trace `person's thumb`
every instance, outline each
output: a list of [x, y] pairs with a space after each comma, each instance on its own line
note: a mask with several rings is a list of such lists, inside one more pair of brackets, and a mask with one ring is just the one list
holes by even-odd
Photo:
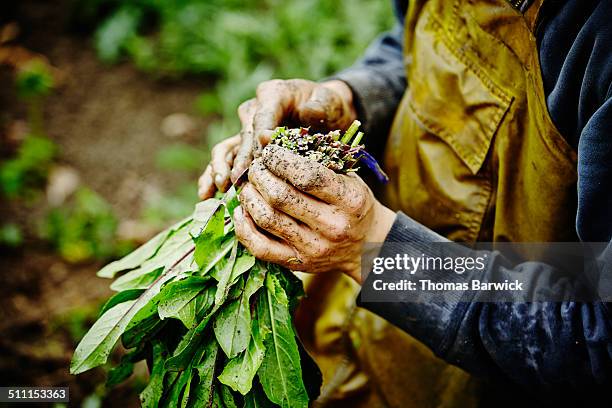
[[311, 126], [316, 129], [322, 130], [343, 128], [345, 123], [347, 114], [344, 107], [341, 97], [334, 91], [326, 87], [319, 85], [314, 88], [309, 99], [304, 102], [297, 107], [297, 113], [300, 124]]

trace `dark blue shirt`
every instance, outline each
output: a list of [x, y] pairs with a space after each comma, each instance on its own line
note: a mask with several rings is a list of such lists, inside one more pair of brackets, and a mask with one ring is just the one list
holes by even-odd
[[[612, 324], [607, 304], [601, 302], [583, 303], [573, 302], [551, 303], [493, 303], [462, 302], [454, 304], [378, 303], [361, 304], [400, 327], [429, 346], [437, 355], [475, 374], [505, 378], [532, 388], [542, 389], [564, 387], [568, 392], [612, 383]], [[537, 38], [548, 109], [555, 125], [578, 153], [578, 170], [576, 229], [581, 240], [588, 242], [610, 242], [612, 238], [612, 0], [592, 1], [549, 1], [544, 4]], [[395, 0], [394, 5], [398, 19], [396, 27], [373, 43], [360, 61], [335, 77], [347, 82], [354, 92], [358, 111], [370, 134], [386, 135], [400, 100], [407, 86], [402, 55], [403, 21], [408, 1]], [[386, 241], [424, 243], [445, 240], [400, 212]], [[522, 267], [520, 273], [547, 274], [554, 278], [555, 270], [544, 264], [531, 269]], [[476, 278], [484, 281], [493, 271], [489, 269]], [[380, 151], [384, 145], [384, 138], [380, 138], [374, 149]], [[467, 282], [475, 277], [463, 275]]]

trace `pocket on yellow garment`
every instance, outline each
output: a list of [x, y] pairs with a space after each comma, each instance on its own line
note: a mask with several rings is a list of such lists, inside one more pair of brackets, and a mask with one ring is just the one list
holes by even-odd
[[417, 122], [429, 132], [444, 140], [473, 174], [477, 174], [484, 162], [495, 134], [511, 104], [512, 98], [493, 82], [475, 60], [465, 52], [464, 47], [453, 42], [436, 19], [431, 16], [419, 23], [423, 27], [417, 27], [412, 62], [410, 66], [410, 88], [409, 105], [410, 113]]
[[395, 209], [400, 209], [416, 220], [444, 236], [456, 241], [471, 242], [480, 238], [486, 211], [491, 202], [494, 191], [492, 172], [487, 168], [493, 160], [487, 161], [496, 135], [512, 102], [512, 97], [508, 95], [487, 76], [484, 67], [475, 62], [478, 56], [469, 53], [467, 46], [456, 39], [457, 35], [451, 35], [431, 12], [425, 11], [415, 28], [407, 53], [408, 90], [401, 103], [392, 128], [385, 156], [385, 164], [392, 181], [386, 190], [385, 201]]

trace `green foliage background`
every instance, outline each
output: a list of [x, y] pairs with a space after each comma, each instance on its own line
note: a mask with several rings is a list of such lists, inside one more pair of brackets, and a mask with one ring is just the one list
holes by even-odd
[[372, 39], [392, 25], [392, 12], [389, 1], [384, 0], [194, 0], [84, 0], [79, 11], [83, 16], [93, 16], [105, 11], [106, 17], [100, 23], [95, 34], [95, 45], [101, 60], [115, 62], [126, 56], [139, 68], [156, 76], [204, 75], [213, 79], [213, 88], [202, 95], [197, 104], [203, 114], [216, 114], [219, 119], [209, 128], [209, 140], [216, 141], [229, 136], [239, 130], [235, 109], [243, 101], [251, 97], [257, 84], [268, 79], [297, 77], [318, 80], [348, 66], [359, 57]]
[[[160, 149], [155, 160], [158, 171], [185, 172], [192, 181], [163, 196], [141, 213], [142, 219], [156, 226], [166, 226], [170, 220], [180, 219], [193, 211], [196, 176], [204, 168], [205, 152], [217, 141], [235, 134], [240, 128], [236, 110], [241, 102], [253, 96], [256, 85], [268, 79], [297, 77], [318, 80], [351, 65], [379, 33], [391, 27], [393, 19], [390, 0], [68, 0], [72, 9], [68, 11], [80, 27], [92, 33], [91, 40], [101, 61], [111, 64], [127, 61], [153, 80], [161, 79], [196, 78], [203, 84], [202, 94], [196, 101], [197, 111], [213, 120], [197, 145], [177, 140], [170, 148]], [[19, 201], [27, 209], [39, 204], [50, 169], [62, 159], [61, 147], [45, 133], [43, 118], [45, 98], [57, 90], [52, 73], [45, 64], [35, 63], [22, 68], [15, 77], [16, 95], [27, 108], [28, 135], [16, 149], [0, 163], [0, 198]], [[118, 242], [116, 231], [119, 220], [104, 199], [84, 184], [61, 208], [46, 209], [34, 223], [39, 226], [38, 233], [65, 261], [74, 262], [113, 258], [128, 251], [129, 243]], [[56, 325], [68, 328], [74, 339], [82, 338], [98, 307], [70, 310]], [[22, 228], [25, 220], [0, 224], [0, 247], [17, 247], [31, 243], [30, 238]], [[83, 406], [100, 406], [105, 390], [98, 388], [84, 401]], [[142, 380], [136, 387], [144, 388]]]
[[[158, 172], [182, 172], [193, 182], [176, 186], [175, 190], [146, 205], [140, 216], [143, 222], [159, 229], [191, 212], [194, 204], [195, 179], [204, 167], [208, 152], [215, 143], [238, 132], [240, 127], [236, 111], [241, 102], [253, 97], [257, 84], [273, 78], [302, 78], [319, 80], [351, 65], [374, 38], [394, 23], [390, 2], [384, 0], [72, 0], [70, 13], [74, 22], [91, 33], [91, 40], [101, 62], [112, 64], [127, 61], [153, 80], [195, 78], [202, 83], [202, 92], [195, 102], [196, 111], [207, 118], [208, 127], [197, 144], [178, 141], [157, 152], [155, 163]], [[3, 197], [33, 203], [43, 187], [50, 169], [61, 155], [60, 149], [46, 134], [43, 121], [43, 105], [47, 96], [54, 91], [53, 77], [47, 65], [36, 62], [23, 68], [14, 79], [17, 95], [28, 107], [28, 124], [31, 133], [13, 155], [0, 163], [0, 193]], [[93, 258], [106, 259], [122, 254], [126, 246], [114, 238], [117, 222], [111, 209], [93, 191], [81, 192], [64, 209], [51, 211], [43, 222], [40, 237], [50, 242], [64, 259], [78, 262]], [[0, 245], [18, 246], [23, 241], [19, 224], [1, 224], [0, 229]], [[90, 206], [95, 200], [100, 205]]]

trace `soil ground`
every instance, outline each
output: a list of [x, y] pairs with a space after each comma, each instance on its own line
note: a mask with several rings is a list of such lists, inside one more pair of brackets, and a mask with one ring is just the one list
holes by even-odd
[[[187, 182], [184, 174], [161, 173], [155, 167], [155, 153], [165, 145], [174, 142], [160, 131], [160, 124], [167, 115], [177, 112], [192, 114], [194, 100], [206, 85], [200, 80], [162, 81], [147, 76], [135, 70], [129, 63], [107, 66], [98, 60], [92, 47], [90, 33], [81, 33], [72, 29], [66, 18], [69, 1], [19, 1], [0, 13], [0, 20], [10, 18], [23, 29], [18, 44], [45, 55], [54, 67], [58, 68], [64, 78], [60, 87], [45, 103], [45, 131], [60, 147], [60, 162], [73, 168], [79, 173], [82, 183], [100, 194], [109, 202], [120, 219], [130, 219], [138, 215], [145, 190], [168, 191], [178, 183]], [[96, 370], [76, 378], [68, 374], [68, 367], [74, 343], [66, 317], [97, 308], [109, 294], [108, 282], [94, 276], [99, 264], [68, 264], [37, 240], [29, 237], [19, 250], [3, 250], [0, 254], [0, 386], [17, 385], [70, 385], [71, 406], [80, 406], [83, 398], [95, 391], [96, 384], [104, 382], [102, 371]], [[16, 101], [12, 86], [12, 75], [9, 70], [0, 68], [0, 134], [13, 121], [25, 118], [25, 107]], [[5, 223], [8, 219], [27, 226], [31, 217], [43, 210], [35, 203], [29, 206], [7, 201], [0, 203], [0, 216]], [[131, 407], [139, 405], [133, 383], [118, 388], [105, 398], [103, 406]], [[205, 120], [193, 115], [199, 128], [205, 126]]]

